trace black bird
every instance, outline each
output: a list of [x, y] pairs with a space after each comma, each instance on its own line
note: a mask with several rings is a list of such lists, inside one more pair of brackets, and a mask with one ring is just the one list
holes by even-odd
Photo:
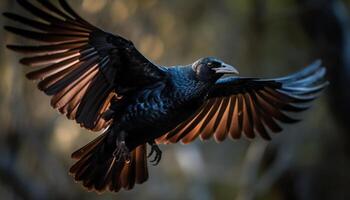
[[200, 59], [191, 65], [168, 67], [155, 65], [144, 57], [135, 47], [132, 42], [119, 36], [105, 32], [84, 20], [63, 0], [59, 0], [59, 7], [46, 0], [36, 0], [37, 5], [25, 0], [17, 0], [18, 4], [41, 20], [33, 20], [14, 13], [3, 13], [7, 17], [32, 29], [18, 28], [5, 25], [6, 30], [17, 35], [40, 42], [39, 46], [7, 45], [9, 49], [30, 55], [20, 60], [22, 64], [32, 67], [33, 71], [27, 74], [27, 78], [38, 81], [38, 88], [52, 97], [51, 105], [60, 112], [89, 130], [96, 131], [104, 130], [102, 134], [93, 141], [72, 154], [77, 161], [70, 169], [70, 173], [88, 189], [99, 191], [109, 190], [117, 192], [122, 188], [129, 190], [133, 188], [136, 183], [140, 184], [148, 180], [147, 158], [146, 151], [147, 143], [151, 145], [150, 156], [154, 153], [153, 163], [157, 165], [161, 158], [161, 151], [156, 144], [163, 143], [189, 143], [199, 137], [204, 140], [214, 137], [216, 141], [221, 142], [227, 138], [236, 139], [243, 137], [254, 138], [258, 135], [267, 140], [271, 139], [270, 133], [283, 131], [279, 122], [292, 123], [299, 121], [287, 115], [287, 113], [305, 111], [311, 103], [329, 83], [325, 79], [325, 68], [321, 67], [321, 62], [317, 61], [301, 71], [286, 77], [272, 79], [248, 78], [234, 76], [222, 77], [226, 74], [239, 74], [235, 68], [215, 58], [209, 57]]

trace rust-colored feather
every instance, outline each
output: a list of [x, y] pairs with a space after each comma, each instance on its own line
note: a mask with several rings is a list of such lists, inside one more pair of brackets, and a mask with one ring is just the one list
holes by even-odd
[[249, 95], [246, 93], [244, 94], [242, 94], [241, 99], [242, 97], [243, 110], [242, 110], [244, 114], [243, 115], [243, 130], [245, 134], [248, 138], [252, 139], [255, 137], [254, 128], [254, 123], [252, 117], [252, 113], [249, 101], [246, 96]]

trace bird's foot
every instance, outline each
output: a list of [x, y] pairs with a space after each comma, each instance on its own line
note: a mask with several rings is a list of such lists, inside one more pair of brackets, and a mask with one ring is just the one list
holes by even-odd
[[117, 146], [113, 153], [113, 155], [116, 159], [118, 161], [122, 159], [127, 163], [129, 163], [131, 158], [129, 149], [128, 148], [125, 143], [125, 141], [118, 141], [116, 142]]
[[152, 142], [154, 143], [150, 143], [151, 147], [151, 151], [148, 155], [148, 157], [151, 157], [155, 152], [155, 155], [153, 159], [154, 160], [149, 161], [152, 163], [153, 163], [154, 166], [158, 165], [160, 161], [162, 156], [162, 152], [156, 143]]

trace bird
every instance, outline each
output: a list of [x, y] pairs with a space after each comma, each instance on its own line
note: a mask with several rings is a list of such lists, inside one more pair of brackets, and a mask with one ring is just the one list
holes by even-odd
[[4, 26], [4, 29], [13, 34], [36, 41], [35, 45], [8, 44], [6, 48], [27, 55], [19, 61], [32, 69], [26, 76], [29, 80], [36, 80], [38, 88], [51, 98], [51, 106], [69, 119], [74, 121], [82, 127], [91, 131], [101, 133], [95, 139], [73, 153], [71, 157], [76, 160], [69, 170], [75, 181], [80, 182], [87, 190], [96, 192], [130, 190], [137, 184], [141, 184], [149, 179], [148, 162], [156, 166], [163, 156], [159, 144], [183, 143], [188, 144], [199, 138], [203, 140], [213, 139], [219, 143], [228, 138], [235, 140], [244, 137], [248, 139], [260, 138], [271, 140], [273, 133], [281, 132], [283, 124], [291, 124], [301, 121], [290, 115], [307, 110], [313, 101], [320, 96], [329, 83], [326, 79], [326, 69], [319, 60], [293, 74], [277, 78], [242, 77], [236, 68], [215, 57], [203, 57], [189, 65], [165, 66], [154, 64], [139, 51], [131, 41], [119, 35], [106, 32], [81, 18], [65, 0], [59, 0], [57, 4], [47, 0], [38, 0], [34, 2], [26, 0], [16, 0], [18, 4], [31, 14], [32, 18], [9, 12], [2, 13], [10, 20], [24, 25], [24, 27]]

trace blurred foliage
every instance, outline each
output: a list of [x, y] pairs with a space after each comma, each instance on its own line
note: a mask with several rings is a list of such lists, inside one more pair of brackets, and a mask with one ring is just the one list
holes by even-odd
[[[170, 199], [196, 199], [201, 200], [224, 199], [349, 199], [350, 195], [347, 188], [350, 180], [349, 137], [349, 129], [346, 125], [339, 123], [339, 119], [350, 120], [337, 113], [350, 110], [335, 111], [337, 101], [333, 94], [348, 92], [332, 87], [332, 96], [324, 96], [316, 102], [311, 110], [300, 116], [306, 120], [296, 125], [288, 126], [282, 134], [275, 135], [272, 142], [240, 140], [235, 142], [227, 141], [219, 145], [212, 141], [204, 143], [198, 141], [189, 146], [179, 145], [160, 146], [165, 156], [158, 167], [150, 167], [150, 178], [148, 182], [128, 192], [97, 194], [87, 192], [68, 175], [69, 166], [73, 163], [69, 154], [97, 136], [93, 133], [87, 132], [74, 123], [57, 114], [49, 105], [49, 99], [36, 89], [35, 84], [23, 78], [27, 70], [18, 64], [19, 55], [5, 49], [5, 43], [29, 42], [0, 31], [3, 46], [0, 51], [0, 193], [1, 199]], [[318, 53], [317, 43], [311, 35], [307, 33], [301, 14], [310, 12], [309, 7], [318, 9], [319, 2], [340, 5], [344, 12], [349, 12], [350, 1], [332, 0], [313, 1], [291, 0], [222, 0], [218, 1], [200, 0], [80, 0], [70, 2], [77, 12], [89, 21], [105, 30], [119, 34], [133, 41], [137, 47], [150, 59], [160, 65], [171, 65], [188, 64], [201, 57], [208, 56], [216, 56], [237, 67], [243, 76], [278, 76], [290, 73], [311, 62], [319, 56], [327, 60], [328, 54]], [[0, 4], [1, 11], [10, 11], [28, 15], [14, 1], [2, 0]], [[330, 72], [336, 67], [344, 67], [327, 62]], [[10, 23], [2, 16], [0, 20], [1, 25]], [[344, 31], [350, 28], [350, 23], [343, 25]], [[333, 73], [331, 79], [338, 76]], [[327, 103], [329, 99], [333, 99], [332, 103]]]

